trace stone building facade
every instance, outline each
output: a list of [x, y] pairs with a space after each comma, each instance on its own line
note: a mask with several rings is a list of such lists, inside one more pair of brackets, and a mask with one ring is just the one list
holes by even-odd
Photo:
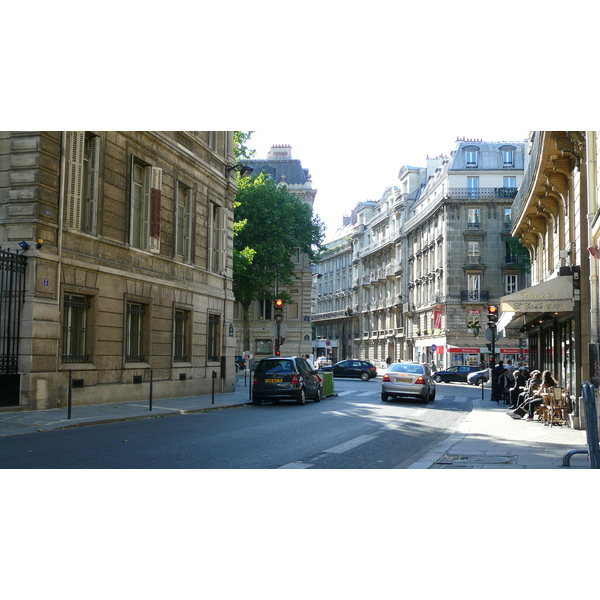
[[[508, 245], [511, 227], [511, 205], [523, 175], [525, 155], [523, 142], [489, 142], [459, 139], [451, 155], [428, 158], [425, 167], [402, 166], [398, 174], [398, 185], [387, 188], [379, 200], [359, 203], [352, 212], [347, 224], [329, 240], [331, 251], [318, 266], [315, 319], [318, 336], [329, 337], [332, 346], [339, 347], [342, 335], [352, 336], [352, 345], [345, 355], [368, 360], [383, 368], [386, 359], [434, 362], [438, 368], [459, 364], [478, 364], [489, 356], [486, 337], [487, 305], [498, 303], [505, 292], [524, 288], [529, 280]], [[353, 264], [347, 266], [352, 286], [351, 316], [330, 305], [327, 293], [346, 300], [345, 289], [320, 285], [335, 268], [329, 263], [348, 250], [343, 240], [351, 238]], [[527, 351], [516, 335], [496, 347], [498, 357], [520, 359]]]
[[151, 388], [154, 398], [209, 394], [215, 376], [221, 391], [235, 389], [232, 276], [232, 231], [235, 172], [227, 167], [233, 165], [233, 132], [5, 132], [0, 134], [0, 244], [4, 250], [21, 251], [27, 258], [24, 301], [20, 309], [18, 375], [0, 375], [18, 383], [18, 391], [5, 404], [41, 409], [65, 406], [70, 387], [74, 405], [147, 399]]
[[528, 250], [531, 258], [531, 286], [502, 297], [499, 328], [527, 337], [532, 364], [541, 370], [550, 370], [575, 401], [574, 421], [576, 426], [584, 427], [581, 392], [583, 382], [593, 382], [597, 389], [600, 384], [598, 315], [600, 306], [598, 285], [599, 233], [600, 211], [598, 203], [598, 132], [570, 131], [531, 131], [528, 149], [529, 161], [524, 180], [512, 208], [512, 235], [518, 238]]

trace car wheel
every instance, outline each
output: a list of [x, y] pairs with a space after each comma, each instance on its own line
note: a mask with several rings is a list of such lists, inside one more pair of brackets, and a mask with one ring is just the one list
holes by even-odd
[[369, 373], [365, 372], [362, 372], [360, 376], [360, 379], [363, 381], [369, 381], [371, 377], [370, 377]]
[[303, 387], [300, 391], [300, 394], [296, 401], [298, 405], [299, 404], [302, 405], [306, 403], [306, 396], [304, 388]]
[[482, 382], [483, 382], [483, 378], [480, 377], [476, 379], [475, 384], [477, 386], [481, 386]]
[[383, 402], [387, 402], [389, 397], [390, 396], [386, 393], [381, 393], [381, 399]]
[[430, 401], [434, 401], [435, 399], [436, 394], [436, 390], [434, 387], [433, 389], [430, 393], [429, 398]]
[[434, 379], [437, 383], [441, 383], [442, 381], [441, 376], [437, 375], [435, 377], [434, 375]]
[[256, 406], [260, 406], [262, 403], [262, 399], [259, 397], [253, 397], [252, 400], [252, 404]]
[[317, 392], [317, 396], [316, 396], [314, 401], [317, 402], [319, 402], [325, 398], [324, 391], [324, 389], [322, 385], [320, 385]]

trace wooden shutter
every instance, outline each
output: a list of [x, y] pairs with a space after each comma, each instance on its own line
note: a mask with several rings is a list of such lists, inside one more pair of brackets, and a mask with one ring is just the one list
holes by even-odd
[[100, 145], [100, 137], [95, 136], [91, 139], [90, 150], [90, 159], [89, 157], [90, 166], [89, 197], [87, 199], [87, 214], [86, 233], [96, 236], [97, 229], [98, 186]]
[[149, 167], [151, 175], [150, 203], [149, 210], [150, 217], [149, 224], [149, 250], [156, 253], [160, 253], [160, 237], [161, 215], [162, 176], [162, 169], [157, 167]]
[[70, 228], [80, 229], [81, 223], [81, 210], [83, 178], [83, 160], [85, 137], [85, 132], [69, 132], [68, 160], [66, 190], [65, 199], [66, 204], [65, 209], [65, 225]]

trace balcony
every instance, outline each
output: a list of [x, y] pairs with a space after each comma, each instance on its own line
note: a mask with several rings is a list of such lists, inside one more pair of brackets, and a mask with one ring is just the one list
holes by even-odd
[[514, 199], [517, 194], [518, 188], [495, 187], [493, 188], [449, 188], [446, 198], [452, 200], [456, 200], [479, 199], [484, 200], [505, 198], [508, 199]]
[[462, 291], [461, 292], [461, 302], [485, 302], [489, 301], [489, 291], [471, 290]]

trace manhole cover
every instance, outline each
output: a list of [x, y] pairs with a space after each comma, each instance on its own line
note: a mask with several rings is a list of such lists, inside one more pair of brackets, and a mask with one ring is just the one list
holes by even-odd
[[492, 464], [514, 464], [517, 456], [502, 456], [480, 455], [451, 455], [447, 454], [438, 460], [436, 464], [460, 466], [461, 465]]

